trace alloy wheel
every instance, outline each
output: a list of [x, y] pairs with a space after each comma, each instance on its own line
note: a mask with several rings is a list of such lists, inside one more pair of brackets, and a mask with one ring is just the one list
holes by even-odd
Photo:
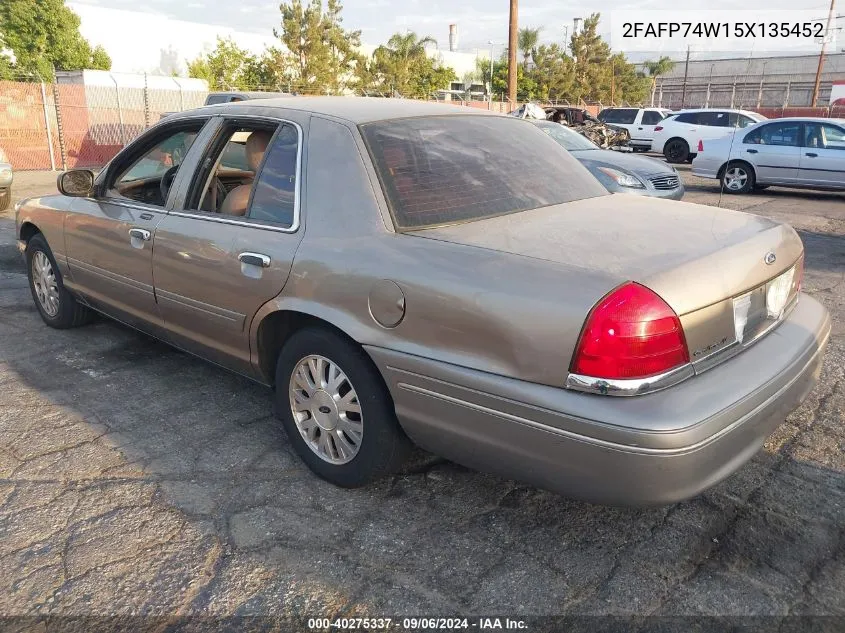
[[289, 396], [292, 415], [298, 430], [310, 449], [324, 461], [335, 465], [348, 464], [360, 451], [364, 431], [362, 413], [357, 394], [349, 378], [339, 366], [328, 358], [318, 355], [309, 355], [299, 361], [292, 372], [289, 385]]
[[59, 295], [57, 279], [51, 263], [49, 259], [44, 252], [39, 250], [34, 255], [32, 259], [31, 272], [36, 295], [41, 306], [45, 313], [51, 317], [55, 317], [59, 311]]
[[748, 173], [742, 167], [732, 167], [726, 171], [724, 177], [724, 183], [727, 188], [733, 191], [738, 191], [744, 188], [748, 179]]

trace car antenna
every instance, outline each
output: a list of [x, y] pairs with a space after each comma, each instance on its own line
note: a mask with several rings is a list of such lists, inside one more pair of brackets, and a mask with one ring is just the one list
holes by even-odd
[[[738, 131], [740, 118], [739, 111], [736, 114], [735, 124], [729, 147], [728, 158], [725, 165], [725, 171], [726, 173], [729, 165], [730, 165], [733, 145], [736, 138], [736, 132]], [[746, 69], [745, 80], [745, 86], [747, 82], [753, 57], [754, 45], [754, 41], [752, 41], [751, 48]], [[722, 177], [720, 180], [720, 192], [717, 207], [721, 209], [722, 200], [724, 189], [725, 174], [723, 173]], [[742, 110], [742, 99], [738, 110]]]

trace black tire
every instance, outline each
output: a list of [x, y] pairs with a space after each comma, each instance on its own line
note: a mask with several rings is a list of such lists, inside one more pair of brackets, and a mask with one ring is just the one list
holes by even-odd
[[734, 161], [727, 164], [721, 173], [720, 182], [723, 192], [731, 194], [746, 194], [752, 191], [755, 187], [756, 176], [754, 170], [749, 164], [742, 161]]
[[[322, 478], [338, 486], [350, 488], [363, 486], [383, 476], [398, 471], [411, 452], [412, 444], [402, 430], [396, 417], [392, 398], [378, 370], [364, 351], [359, 346], [326, 328], [308, 327], [293, 334], [283, 347], [277, 362], [275, 384], [275, 409], [296, 452], [313, 472]], [[347, 463], [335, 464], [327, 461], [310, 448], [294, 420], [291, 404], [290, 387], [292, 376], [299, 362], [311, 355], [321, 356], [336, 364], [347, 376], [358, 397], [363, 431], [357, 453]]]
[[678, 138], [673, 138], [665, 144], [663, 153], [668, 163], [684, 163], [689, 159], [690, 149], [688, 144], [685, 140]]
[[[68, 329], [83, 325], [91, 321], [94, 315], [93, 311], [77, 301], [64, 286], [61, 275], [52, 252], [43, 236], [39, 233], [33, 236], [27, 244], [26, 252], [27, 274], [33, 300], [42, 319], [48, 326], [58, 329]], [[49, 262], [55, 278], [58, 297], [58, 309], [54, 315], [49, 314], [38, 298], [33, 272], [33, 260], [39, 252], [45, 255]]]

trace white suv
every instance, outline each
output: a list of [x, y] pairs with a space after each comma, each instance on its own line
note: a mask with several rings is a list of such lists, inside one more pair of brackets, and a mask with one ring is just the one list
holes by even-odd
[[655, 126], [671, 114], [671, 110], [660, 108], [606, 108], [599, 113], [598, 119], [604, 123], [627, 129], [630, 136], [629, 146], [635, 150], [646, 151], [651, 147]]
[[663, 153], [669, 163], [682, 163], [694, 160], [700, 140], [718, 138], [729, 134], [733, 128], [744, 128], [767, 119], [763, 116], [751, 111], [724, 109], [697, 109], [681, 111], [670, 116], [655, 127], [651, 148], [653, 152]]

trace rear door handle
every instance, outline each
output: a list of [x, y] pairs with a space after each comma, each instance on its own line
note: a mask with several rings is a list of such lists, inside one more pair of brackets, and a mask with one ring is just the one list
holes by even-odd
[[265, 268], [269, 267], [272, 259], [268, 256], [263, 254], [250, 252], [243, 252], [238, 255], [238, 260], [242, 263]]
[[145, 229], [137, 228], [133, 228], [129, 230], [129, 234], [130, 238], [135, 238], [144, 241], [149, 241], [151, 237], [151, 232]]
[[746, 151], [751, 154], [755, 154], [758, 153], [758, 150], [754, 149], [747, 149]]
[[815, 153], [807, 152], [809, 153], [805, 153], [805, 156], [814, 158], [818, 156], [818, 155], [819, 154]]

